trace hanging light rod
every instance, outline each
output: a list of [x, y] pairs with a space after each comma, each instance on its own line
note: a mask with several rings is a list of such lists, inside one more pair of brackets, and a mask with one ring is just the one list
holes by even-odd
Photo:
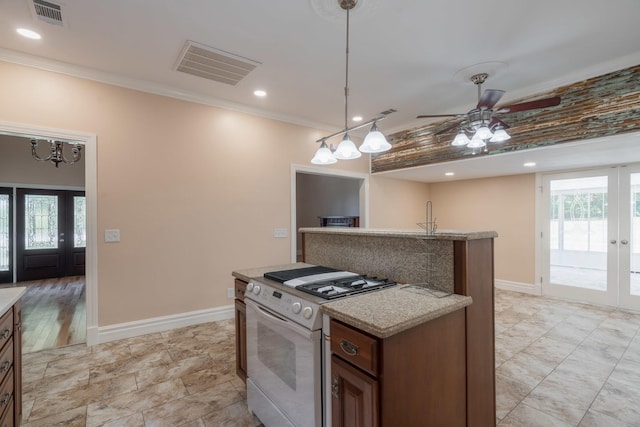
[[[391, 109], [381, 113], [381, 115], [375, 118], [359, 124], [350, 128], [347, 126], [348, 122], [349, 73], [349, 54], [350, 10], [356, 6], [358, 0], [338, 0], [339, 6], [346, 11], [346, 38], [345, 61], [344, 112], [344, 129], [340, 131], [316, 140], [322, 144], [311, 161], [314, 164], [326, 165], [335, 163], [338, 159], [343, 160], [355, 159], [360, 157], [362, 153], [380, 153], [391, 149], [391, 144], [389, 144], [385, 137], [377, 128], [376, 122], [383, 119], [389, 114], [396, 111]], [[368, 125], [372, 124], [371, 130], [366, 136], [361, 146], [357, 148], [349, 136], [348, 132]], [[341, 134], [345, 135], [343, 139], [334, 151], [330, 150], [325, 141], [327, 139]]]
[[390, 114], [398, 110], [391, 109], [384, 112], [380, 113], [381, 115], [367, 121], [354, 126], [349, 128], [346, 128], [342, 130], [329, 135], [323, 137], [315, 141], [320, 142], [342, 134], [345, 134], [351, 131], [359, 129], [369, 125], [375, 122], [380, 121], [386, 118]]

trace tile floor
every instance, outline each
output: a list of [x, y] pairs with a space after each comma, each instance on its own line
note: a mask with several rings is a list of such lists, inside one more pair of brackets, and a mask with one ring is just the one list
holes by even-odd
[[[256, 426], [259, 422], [246, 411], [244, 383], [235, 376], [234, 329], [233, 321], [221, 321], [89, 347], [78, 345], [24, 355], [24, 426]], [[499, 426], [640, 426], [640, 314], [496, 290], [496, 356], [497, 418]]]

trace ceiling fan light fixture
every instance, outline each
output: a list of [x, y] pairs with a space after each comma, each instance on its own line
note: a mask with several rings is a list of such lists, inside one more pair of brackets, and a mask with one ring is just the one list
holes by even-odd
[[486, 146], [485, 142], [482, 138], [478, 136], [478, 132], [476, 132], [476, 133], [471, 140], [467, 146], [470, 148], [482, 148]]
[[464, 131], [464, 130], [461, 129], [454, 139], [451, 144], [453, 146], [464, 146], [468, 145], [471, 141], [470, 140]]
[[490, 140], [490, 142], [503, 142], [508, 140], [512, 137], [506, 132], [506, 130], [501, 127], [497, 127], [494, 131], [493, 135]]
[[374, 121], [371, 128], [369, 132], [366, 136], [363, 142], [359, 148], [359, 151], [365, 153], [379, 153], [387, 151], [392, 147], [383, 134], [378, 130], [376, 122]]
[[341, 160], [349, 160], [358, 158], [362, 155], [346, 132], [343, 139], [338, 146], [334, 154], [334, 158]]
[[475, 134], [474, 139], [476, 136], [483, 140], [489, 139], [493, 137], [493, 134], [487, 126], [483, 124], [477, 129]]
[[315, 155], [311, 161], [311, 163], [321, 165], [325, 165], [337, 163], [337, 159], [336, 159], [324, 140], [323, 140], [319, 149], [317, 150]]

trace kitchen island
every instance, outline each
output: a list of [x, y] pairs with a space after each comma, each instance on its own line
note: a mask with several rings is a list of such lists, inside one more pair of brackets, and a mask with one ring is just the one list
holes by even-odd
[[[370, 425], [394, 425], [394, 412], [410, 406], [432, 413], [437, 409], [451, 418], [424, 418], [446, 420], [448, 425], [486, 426], [495, 425], [495, 389], [493, 303], [493, 239], [498, 235], [491, 231], [441, 231], [431, 235], [415, 230], [381, 230], [350, 228], [302, 228], [304, 262], [285, 265], [234, 271], [237, 289], [255, 277], [261, 277], [265, 272], [319, 265], [366, 274], [388, 277], [401, 283], [416, 285], [382, 290], [322, 304], [321, 309], [331, 324], [322, 330], [330, 331], [332, 353], [330, 367], [338, 383], [331, 383], [331, 395], [338, 396], [337, 411], [333, 411], [334, 426], [341, 425], [340, 412], [356, 410], [370, 415], [367, 419]], [[401, 381], [389, 381], [393, 376]], [[349, 398], [341, 399], [346, 391]]]

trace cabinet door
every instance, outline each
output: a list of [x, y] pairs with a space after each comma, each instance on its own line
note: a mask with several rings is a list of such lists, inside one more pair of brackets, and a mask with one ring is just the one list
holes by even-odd
[[332, 400], [332, 426], [337, 427], [377, 427], [379, 414], [378, 403], [378, 381], [334, 355], [331, 356], [331, 368], [332, 382], [331, 386]]
[[22, 420], [22, 304], [21, 300], [18, 300], [13, 307], [14, 313], [14, 372], [14, 416], [16, 425], [20, 425]]
[[236, 343], [236, 373], [242, 380], [246, 381], [247, 375], [247, 364], [246, 341], [246, 308], [245, 303], [237, 299], [235, 301], [235, 321]]

